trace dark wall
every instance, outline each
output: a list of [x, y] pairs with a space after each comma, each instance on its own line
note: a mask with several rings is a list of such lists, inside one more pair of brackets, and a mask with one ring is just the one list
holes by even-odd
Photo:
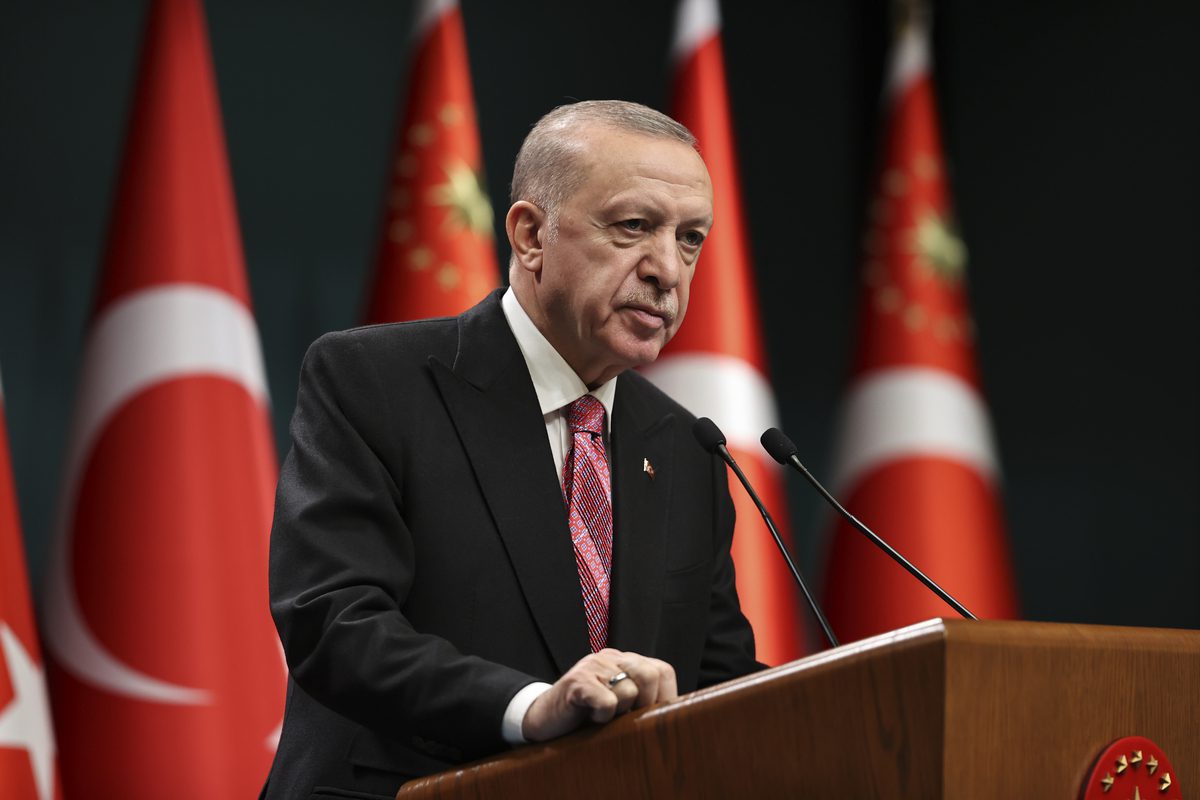
[[[1200, 111], [1199, 6], [1189, 2], [937, 2], [934, 52], [944, 131], [960, 221], [971, 256], [969, 275], [985, 386], [999, 437], [1008, 517], [1024, 609], [1030, 619], [1200, 627], [1196, 275], [1200, 264]], [[410, 3], [381, 0], [336, 3], [211, 0], [206, 4], [249, 270], [282, 450], [302, 351], [321, 331], [355, 324], [371, 259], [395, 118], [404, 88]], [[101, 255], [138, 52], [144, 3], [60, 1], [0, 6], [0, 360], [22, 513], [34, 577], [44, 563], [90, 298]], [[726, 45], [763, 312], [782, 420], [815, 472], [827, 475], [834, 422], [853, 340], [858, 241], [875, 143], [887, 28], [882, 2], [726, 3]], [[527, 127], [549, 108], [571, 98], [621, 97], [663, 107], [669, 74], [663, 59], [671, 35], [672, 2], [591, 3], [463, 0], [488, 172], [495, 206], [503, 208], [511, 162]], [[805, 565], [816, 574], [822, 547], [819, 509], [802, 485], [792, 484], [791, 514]]]

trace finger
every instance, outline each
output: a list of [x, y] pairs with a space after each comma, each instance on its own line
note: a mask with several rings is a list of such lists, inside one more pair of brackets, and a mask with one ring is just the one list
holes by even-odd
[[658, 702], [675, 702], [678, 698], [677, 680], [674, 668], [668, 662], [658, 661], [660, 677], [659, 685]]
[[568, 698], [571, 705], [584, 711], [588, 719], [596, 723], [602, 723], [610, 721], [618, 712], [619, 699], [604, 683], [597, 679], [588, 680], [584, 679], [573, 683], [570, 687]]
[[619, 707], [620, 703], [616, 694], [599, 685], [593, 687], [586, 700], [587, 705], [588, 717], [594, 723], [605, 723], [610, 721], [620, 712]]
[[676, 687], [674, 669], [667, 663], [655, 658], [638, 657], [636, 662], [629, 664], [633, 669], [632, 675], [638, 684], [639, 694], [635, 702], [635, 708], [676, 699]]
[[653, 704], [657, 699], [659, 691], [659, 673], [643, 660], [629, 665], [630, 681], [636, 684], [637, 691], [632, 706], [639, 708]]
[[623, 668], [619, 659], [626, 654], [611, 648], [606, 648], [589, 655], [580, 660], [573, 669], [591, 676], [596, 680], [606, 684], [611, 678], [621, 672]]
[[629, 674], [632, 681], [636, 684], [638, 691], [633, 705], [638, 708], [653, 704], [658, 699], [659, 691], [660, 674], [656, 666], [656, 660], [648, 658], [635, 654], [626, 654], [626, 658], [622, 660], [622, 665]]
[[617, 705], [616, 714], [624, 713], [634, 706], [640, 696], [640, 688], [633, 677], [625, 670], [621, 670], [605, 682], [608, 688], [617, 699]]

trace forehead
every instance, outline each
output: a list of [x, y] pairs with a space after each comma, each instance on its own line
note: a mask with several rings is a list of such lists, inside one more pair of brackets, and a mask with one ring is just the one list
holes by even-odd
[[671, 138], [657, 137], [598, 126], [589, 126], [577, 134], [579, 162], [584, 178], [574, 198], [591, 204], [619, 199], [627, 195], [657, 194], [711, 205], [712, 191], [708, 171], [698, 153], [689, 145]]

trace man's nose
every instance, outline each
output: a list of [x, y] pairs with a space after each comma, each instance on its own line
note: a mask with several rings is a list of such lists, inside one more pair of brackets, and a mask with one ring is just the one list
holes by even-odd
[[639, 265], [639, 277], [645, 280], [654, 282], [660, 289], [667, 290], [675, 288], [678, 284], [683, 266], [681, 253], [673, 231], [663, 230], [649, 242], [648, 249]]

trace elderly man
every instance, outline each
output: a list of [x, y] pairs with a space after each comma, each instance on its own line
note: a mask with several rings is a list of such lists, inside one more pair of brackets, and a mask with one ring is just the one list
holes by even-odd
[[509, 291], [495, 293], [458, 318], [378, 326], [322, 336], [306, 356], [292, 429], [293, 447], [281, 471], [271, 553], [271, 604], [291, 672], [285, 722], [266, 797], [391, 797], [404, 780], [524, 742], [541, 740], [755, 670], [752, 632], [739, 609], [729, 552], [734, 518], [723, 465], [702, 451], [689, 433], [693, 416], [628, 368], [652, 362], [683, 321], [696, 262], [712, 222], [712, 187], [691, 133], [668, 117], [635, 103], [583, 102], [554, 110], [535, 125], [518, 154], [506, 227], [511, 250]]

